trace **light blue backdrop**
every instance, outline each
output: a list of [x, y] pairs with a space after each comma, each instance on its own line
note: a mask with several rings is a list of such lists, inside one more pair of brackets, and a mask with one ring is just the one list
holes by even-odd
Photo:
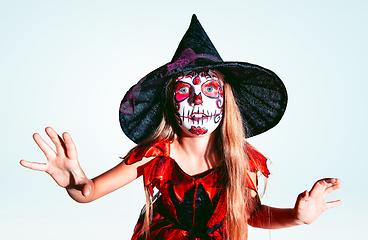
[[47, 174], [24, 169], [19, 164], [20, 159], [45, 162], [44, 156], [34, 143], [31, 136], [36, 131], [46, 137], [43, 130], [47, 126], [53, 126], [59, 133], [69, 131], [77, 146], [81, 165], [89, 177], [93, 177], [116, 165], [133, 145], [121, 131], [118, 120], [119, 104], [125, 92], [144, 75], [169, 61], [188, 26], [192, 13], [196, 14], [224, 60], [229, 61], [246, 61], [274, 70], [284, 82], [289, 92], [289, 104], [284, 117], [278, 126], [266, 133], [249, 140], [272, 161], [272, 173], [263, 202], [271, 206], [292, 207], [298, 194], [310, 188], [317, 179], [325, 177], [341, 177], [343, 188], [329, 195], [328, 200], [342, 199], [342, 206], [326, 212], [312, 225], [282, 230], [266, 230], [250, 229], [250, 239], [286, 240], [291, 239], [366, 239], [367, 192], [365, 188], [367, 131], [367, 50], [367, 1], [361, 1], [133, 1], [16, 1], [0, 1], [0, 132], [1, 159], [0, 178], [0, 239], [129, 239], [144, 200], [141, 178], [120, 190], [89, 204], [79, 204], [70, 199], [64, 189], [58, 187]]

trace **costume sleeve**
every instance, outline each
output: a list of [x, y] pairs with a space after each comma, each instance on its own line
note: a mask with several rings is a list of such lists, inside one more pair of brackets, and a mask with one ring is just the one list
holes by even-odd
[[132, 150], [130, 154], [128, 154], [127, 158], [124, 159], [127, 165], [130, 165], [142, 160], [143, 157], [149, 157], [168, 156], [169, 154], [169, 141], [159, 141], [151, 145], [145, 146], [138, 148]]
[[254, 172], [261, 171], [264, 176], [268, 178], [268, 177], [270, 174], [269, 170], [268, 170], [266, 162], [267, 162], [267, 158], [263, 155], [251, 145], [248, 142], [246, 145], [248, 160], [249, 158], [249, 167], [251, 172]]

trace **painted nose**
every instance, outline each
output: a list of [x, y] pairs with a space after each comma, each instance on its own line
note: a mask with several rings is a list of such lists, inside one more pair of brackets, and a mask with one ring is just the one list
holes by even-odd
[[194, 92], [194, 99], [193, 97], [194, 103], [195, 105], [199, 105], [203, 103], [201, 94], [200, 92], [197, 96]]

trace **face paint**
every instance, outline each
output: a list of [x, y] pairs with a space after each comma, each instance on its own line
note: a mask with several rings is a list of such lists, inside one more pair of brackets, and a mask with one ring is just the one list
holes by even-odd
[[194, 71], [181, 73], [175, 80], [176, 82], [174, 89], [174, 94], [173, 99], [176, 110], [176, 119], [182, 130], [191, 135], [200, 136], [206, 135], [212, 133], [217, 128], [221, 121], [223, 113], [223, 87], [216, 71], [207, 69], [203, 69]]

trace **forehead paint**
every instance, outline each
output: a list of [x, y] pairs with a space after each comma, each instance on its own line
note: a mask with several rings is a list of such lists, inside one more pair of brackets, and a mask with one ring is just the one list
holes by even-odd
[[199, 76], [196, 76], [193, 80], [193, 84], [195, 85], [199, 85], [201, 82], [201, 80]]

